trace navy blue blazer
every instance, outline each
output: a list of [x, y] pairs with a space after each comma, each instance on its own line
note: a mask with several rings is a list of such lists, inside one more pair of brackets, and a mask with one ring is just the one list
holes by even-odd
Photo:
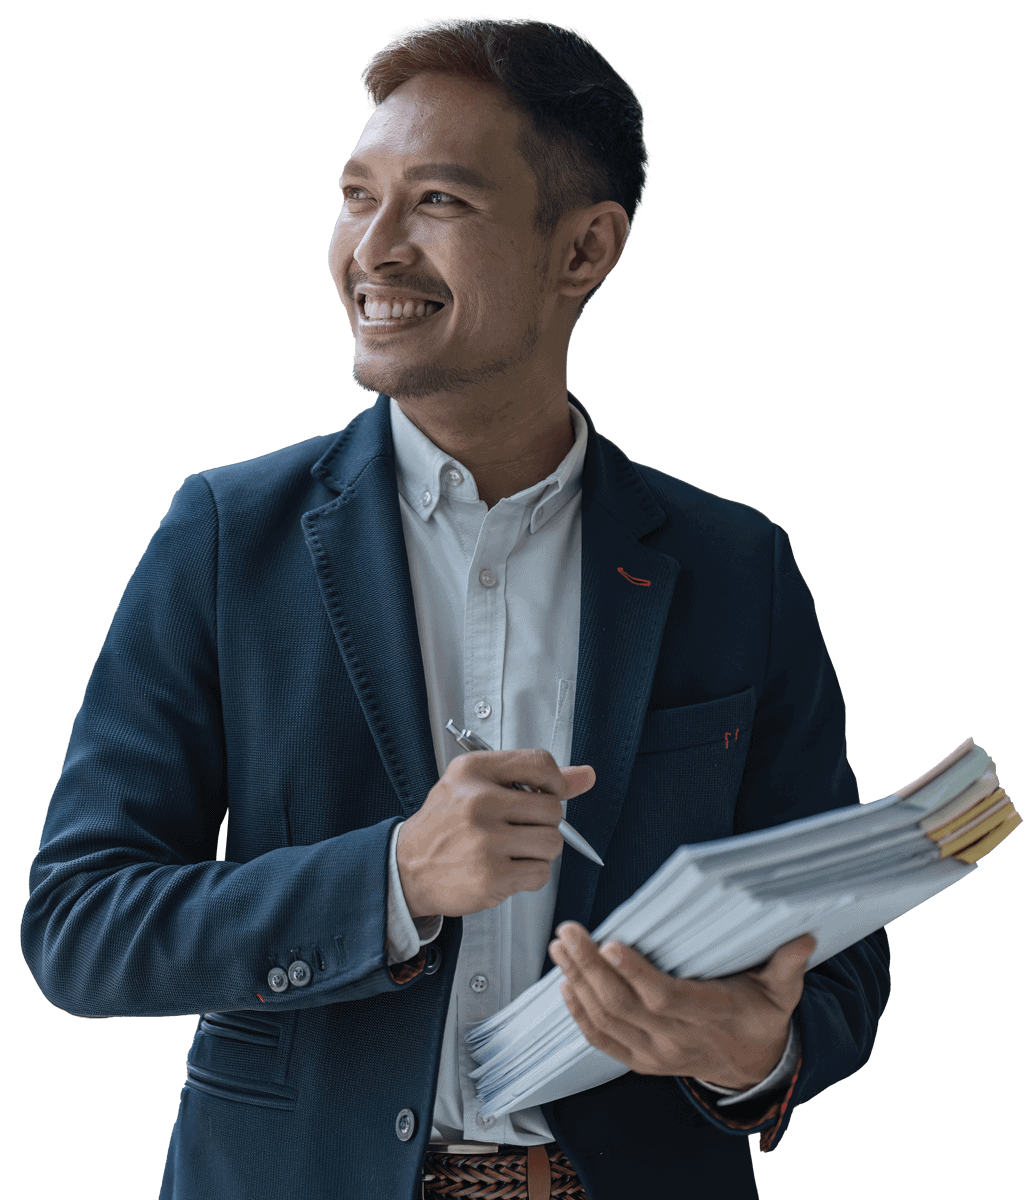
[[[446, 918], [439, 939], [404, 965], [386, 966], [387, 853], [392, 826], [418, 810], [437, 777], [397, 492], [387, 396], [339, 433], [191, 477], [184, 483], [127, 587], [87, 689], [33, 865], [23, 927], [24, 956], [49, 1001], [80, 1016], [200, 1014], [161, 1192], [162, 1200], [253, 1200], [257, 1196], [382, 1200], [417, 1197], [463, 920]], [[568, 817], [607, 861], [602, 869], [565, 847], [553, 924], [572, 918], [592, 929], [682, 845], [755, 829], [858, 801], [845, 753], [843, 702], [807, 592], [783, 531], [757, 512], [631, 462], [590, 424], [583, 481], [581, 618], [572, 761], [596, 767], [596, 787], [570, 802]], [[803, 1051], [794, 1084], [777, 1098], [717, 1111], [684, 1080], [631, 1074], [544, 1107], [550, 1127], [594, 1200], [648, 1196], [755, 1197], [746, 1131], [776, 1144], [794, 1107], [866, 1062], [889, 988], [887, 940], [881, 930], [809, 972], [797, 1016]], [[270, 971], [300, 963], [285, 991], [271, 989]], [[228, 808], [227, 861], [215, 861], [219, 826]]]

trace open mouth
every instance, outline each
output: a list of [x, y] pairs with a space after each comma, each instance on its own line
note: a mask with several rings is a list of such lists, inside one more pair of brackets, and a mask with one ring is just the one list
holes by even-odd
[[356, 303], [360, 314], [368, 320], [416, 320], [432, 316], [444, 307], [443, 303], [431, 300], [396, 297], [374, 297], [359, 291], [356, 295]]

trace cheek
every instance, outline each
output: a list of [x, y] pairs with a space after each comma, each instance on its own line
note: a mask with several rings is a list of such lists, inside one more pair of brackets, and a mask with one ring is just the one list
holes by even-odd
[[511, 323], [517, 313], [524, 316], [535, 308], [538, 300], [537, 278], [530, 265], [518, 255], [496, 252], [486, 254], [472, 268], [467, 277], [470, 281], [466, 306], [468, 315], [487, 324]]
[[328, 255], [328, 260], [332, 271], [336, 276], [340, 273], [342, 277], [345, 269], [351, 260], [355, 248], [359, 240], [354, 229], [347, 223], [339, 218], [335, 225], [332, 235]]

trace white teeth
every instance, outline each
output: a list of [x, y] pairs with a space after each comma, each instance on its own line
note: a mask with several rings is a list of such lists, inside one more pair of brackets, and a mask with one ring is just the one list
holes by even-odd
[[363, 312], [366, 318], [373, 320], [417, 318], [431, 315], [442, 307], [441, 303], [432, 301], [394, 300], [376, 300], [366, 295], [363, 302]]

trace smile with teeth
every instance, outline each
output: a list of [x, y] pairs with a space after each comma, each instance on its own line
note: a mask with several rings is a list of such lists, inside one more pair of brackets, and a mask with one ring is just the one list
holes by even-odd
[[419, 318], [432, 315], [444, 306], [441, 302], [406, 299], [377, 299], [360, 293], [358, 297], [364, 316], [368, 319], [400, 319]]

